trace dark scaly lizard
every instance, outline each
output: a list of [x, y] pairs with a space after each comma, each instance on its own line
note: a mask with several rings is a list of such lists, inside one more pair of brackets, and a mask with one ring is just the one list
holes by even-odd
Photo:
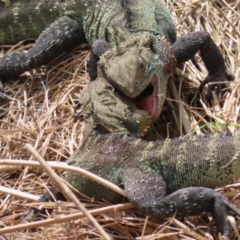
[[[80, 167], [89, 171], [108, 180], [124, 189], [128, 199], [137, 208], [145, 214], [156, 219], [160, 219], [174, 216], [179, 217], [184, 217], [197, 215], [203, 212], [207, 212], [211, 213], [215, 221], [217, 231], [227, 238], [231, 231], [230, 223], [226, 220], [230, 212], [240, 216], [240, 210], [235, 207], [224, 196], [212, 189], [235, 181], [240, 178], [240, 134], [218, 134], [202, 136], [189, 136], [170, 140], [158, 141], [148, 141], [132, 137], [122, 134], [108, 134], [104, 135], [98, 133], [88, 136], [81, 146], [68, 160], [69, 165]], [[67, 172], [65, 178], [73, 187], [82, 193], [95, 199], [102, 199], [112, 202], [121, 202], [123, 197], [115, 192], [85, 177], [78, 173]], [[40, 201], [53, 201], [52, 197], [47, 193], [40, 198]], [[61, 199], [65, 199], [56, 189], [51, 188], [55, 195]], [[29, 216], [33, 215], [30, 210]]]
[[[221, 54], [208, 33], [202, 31], [190, 33], [181, 37], [176, 42], [176, 34], [174, 25], [169, 12], [161, 0], [106, 0], [102, 1], [94, 0], [44, 1], [30, 0], [0, 0], [0, 44], [14, 43], [27, 38], [38, 38], [32, 48], [26, 53], [17, 51], [7, 54], [0, 59], [0, 79], [4, 82], [10, 78], [14, 78], [28, 70], [46, 64], [61, 54], [72, 49], [82, 42], [86, 40], [91, 44], [97, 39], [105, 39], [109, 44], [110, 48], [100, 57], [98, 74], [106, 79], [113, 87], [134, 100], [137, 107], [148, 112], [154, 121], [159, 116], [164, 102], [168, 80], [177, 62], [183, 62], [189, 60], [199, 49], [209, 74], [201, 85], [201, 89], [207, 82], [221, 82], [233, 80], [234, 76], [228, 72]], [[220, 91], [223, 83], [209, 86], [209, 94], [216, 85]], [[7, 98], [2, 89], [1, 96]], [[98, 44], [94, 55], [98, 54]]]

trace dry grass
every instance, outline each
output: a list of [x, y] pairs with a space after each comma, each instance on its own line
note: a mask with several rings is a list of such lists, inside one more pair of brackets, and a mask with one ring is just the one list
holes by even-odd
[[[35, 222], [35, 229], [21, 232], [10, 228], [19, 224], [29, 209], [29, 204], [35, 200], [45, 191], [45, 187], [52, 184], [50, 178], [42, 168], [28, 167], [19, 160], [36, 160], [23, 146], [29, 142], [45, 160], [64, 161], [78, 147], [80, 134], [81, 123], [73, 123], [74, 108], [81, 90], [88, 81], [86, 70], [88, 51], [83, 51], [80, 46], [73, 53], [63, 56], [46, 67], [37, 69], [24, 75], [16, 81], [10, 81], [5, 85], [6, 92], [11, 98], [10, 106], [4, 106], [9, 110], [0, 118], [0, 139], [1, 159], [17, 159], [20, 165], [13, 165], [8, 164], [0, 168], [0, 179], [1, 183], [0, 198], [0, 234], [3, 229], [7, 232], [0, 239], [101, 239], [100, 235], [86, 218], [81, 217], [78, 210], [71, 204], [61, 204], [51, 215], [47, 221], [41, 223]], [[156, 126], [162, 137], [184, 135], [190, 131], [209, 133], [226, 131], [237, 132], [239, 127], [238, 120], [239, 111], [238, 82], [240, 75], [239, 63], [240, 59], [240, 2], [231, 0], [218, 1], [218, 6], [207, 0], [196, 1], [180, 0], [166, 0], [174, 18], [179, 36], [190, 31], [195, 31], [205, 29], [210, 33], [223, 54], [229, 70], [236, 75], [235, 82], [231, 84], [232, 91], [220, 103], [216, 103], [214, 107], [207, 108], [204, 101], [198, 93], [194, 98], [201, 80], [205, 79], [207, 72], [201, 60], [197, 55], [196, 60], [201, 72], [191, 61], [181, 66], [176, 71], [175, 78], [170, 84], [170, 89], [168, 97], [163, 113]], [[175, 219], [166, 220], [158, 222], [146, 218], [128, 204], [118, 205], [119, 211], [115, 211], [117, 206], [85, 199], [85, 205], [87, 209], [94, 212], [95, 217], [105, 231], [114, 239], [174, 239], [206, 239], [212, 235], [213, 239], [217, 238], [213, 223], [208, 215], [203, 214], [199, 217], [187, 218], [180, 222]], [[237, 197], [240, 192], [239, 184], [234, 184], [220, 189], [234, 204], [238, 205]], [[29, 45], [20, 44], [10, 49], [29, 49]], [[18, 191], [12, 194], [2, 187]], [[240, 228], [240, 220], [236, 219], [236, 225]], [[63, 171], [57, 169], [57, 173], [61, 176]], [[4, 52], [8, 51], [10, 47], [3, 47]]]

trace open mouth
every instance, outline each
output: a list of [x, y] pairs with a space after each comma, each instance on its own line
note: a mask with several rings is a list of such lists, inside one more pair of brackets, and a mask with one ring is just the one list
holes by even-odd
[[151, 81], [147, 87], [139, 96], [135, 98], [135, 103], [136, 107], [142, 110], [147, 111], [154, 121], [157, 117], [158, 118], [159, 113], [158, 112], [159, 107], [158, 90], [158, 78], [156, 74], [154, 74], [151, 80]]

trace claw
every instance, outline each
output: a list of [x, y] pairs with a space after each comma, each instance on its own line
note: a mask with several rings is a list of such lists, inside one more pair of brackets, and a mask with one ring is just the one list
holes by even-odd
[[0, 90], [0, 102], [3, 103], [9, 102], [10, 100], [6, 94]]
[[235, 75], [231, 73], [227, 70], [226, 69], [226, 74], [225, 72], [227, 80], [229, 81], [233, 81], [235, 79]]
[[210, 76], [206, 77], [204, 81], [201, 82], [199, 89], [200, 92], [202, 92], [203, 87], [210, 82], [210, 77], [208, 77]]
[[23, 224], [27, 224], [33, 221], [33, 219], [37, 216], [37, 212], [38, 213], [36, 208], [31, 208], [28, 213], [26, 217], [23, 219], [21, 223]]
[[84, 115], [83, 117], [83, 111], [80, 112], [74, 116], [74, 122], [76, 122], [80, 119], [82, 122], [83, 120]]
[[80, 118], [82, 121], [84, 116], [83, 115], [83, 109], [81, 108], [82, 106], [83, 105], [79, 102], [75, 108], [74, 121], [75, 122], [77, 122]]
[[206, 98], [208, 103], [211, 105], [212, 99], [212, 93], [215, 89], [216, 91], [219, 99], [221, 99], [226, 91], [226, 87], [224, 82], [233, 81], [235, 77], [234, 75], [230, 73], [227, 69], [221, 69], [221, 70], [214, 74], [210, 76], [208, 76], [200, 85], [199, 90], [201, 93], [203, 88], [206, 84], [211, 83], [213, 83], [212, 84], [208, 86], [208, 90]]

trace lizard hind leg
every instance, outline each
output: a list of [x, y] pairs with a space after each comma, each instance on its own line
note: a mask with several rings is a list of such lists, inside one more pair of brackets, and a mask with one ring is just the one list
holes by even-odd
[[240, 211], [231, 204], [224, 196], [212, 189], [201, 187], [189, 187], [180, 189], [170, 194], [167, 194], [167, 185], [162, 176], [152, 170], [134, 168], [130, 168], [125, 172], [124, 187], [128, 199], [141, 211], [145, 214], [156, 219], [161, 219], [175, 216], [180, 218], [198, 215], [203, 212], [207, 212], [211, 213], [216, 224], [217, 231], [221, 233], [224, 237], [228, 237], [231, 232], [231, 226], [227, 219], [229, 212], [233, 212], [240, 216]]

